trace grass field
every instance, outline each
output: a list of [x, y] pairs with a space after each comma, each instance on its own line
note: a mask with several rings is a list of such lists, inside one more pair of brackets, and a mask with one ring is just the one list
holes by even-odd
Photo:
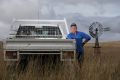
[[[77, 63], [78, 62], [64, 62], [62, 65], [61, 63], [54, 65], [54, 67], [53, 68], [52, 62], [43, 66], [39, 65], [37, 65], [37, 61], [31, 61], [28, 65], [27, 70], [25, 72], [21, 73], [18, 76], [17, 71], [9, 72], [6, 66], [6, 62], [4, 62], [2, 58], [3, 57], [1, 54], [0, 65], [0, 80], [120, 80], [120, 42], [109, 42], [107, 43], [101, 43], [101, 54], [99, 55], [94, 55], [94, 49], [92, 48], [93, 44], [87, 44], [85, 47], [85, 55], [84, 64], [83, 62], [81, 69], [79, 66]], [[2, 48], [1, 46], [0, 48]], [[13, 75], [10, 75], [11, 74]]]

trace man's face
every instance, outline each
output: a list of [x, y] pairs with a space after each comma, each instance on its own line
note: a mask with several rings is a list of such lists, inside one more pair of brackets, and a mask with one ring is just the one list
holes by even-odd
[[76, 26], [72, 26], [70, 29], [71, 34], [72, 33], [76, 33], [77, 29], [77, 27]]

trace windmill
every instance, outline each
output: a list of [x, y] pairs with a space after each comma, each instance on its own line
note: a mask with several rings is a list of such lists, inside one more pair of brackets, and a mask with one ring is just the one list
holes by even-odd
[[110, 31], [110, 28], [109, 27], [103, 28], [103, 25], [101, 23], [97, 22], [93, 22], [90, 26], [89, 28], [89, 32], [92, 37], [95, 38], [95, 44], [93, 48], [94, 48], [94, 54], [100, 54], [101, 52], [100, 48], [101, 48], [99, 44], [99, 38], [103, 33], [105, 31]]

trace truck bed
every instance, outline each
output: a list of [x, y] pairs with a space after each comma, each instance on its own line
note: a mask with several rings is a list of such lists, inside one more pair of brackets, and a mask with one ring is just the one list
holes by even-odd
[[[61, 39], [19, 39], [15, 38], [17, 39], [7, 39], [5, 43], [4, 44], [4, 53], [8, 53], [11, 54], [13, 53], [12, 52], [15, 53], [19, 56], [21, 54], [60, 54], [61, 56], [61, 60], [62, 58], [62, 57], [64, 54], [64, 53], [68, 52], [68, 53], [73, 55], [74, 56], [75, 51], [76, 47], [75, 44], [75, 40]], [[10, 51], [11, 51], [12, 51], [11, 53]]]
[[4, 46], [6, 50], [74, 50], [75, 48], [75, 41], [74, 40], [62, 39], [10, 39], [6, 40], [6, 41]]

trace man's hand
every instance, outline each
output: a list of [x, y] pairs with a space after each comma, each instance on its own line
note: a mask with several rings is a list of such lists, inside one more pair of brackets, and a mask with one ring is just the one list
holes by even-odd
[[83, 42], [82, 45], [83, 46], [87, 43]]
[[84, 46], [88, 41], [89, 40], [85, 40], [82, 44]]

